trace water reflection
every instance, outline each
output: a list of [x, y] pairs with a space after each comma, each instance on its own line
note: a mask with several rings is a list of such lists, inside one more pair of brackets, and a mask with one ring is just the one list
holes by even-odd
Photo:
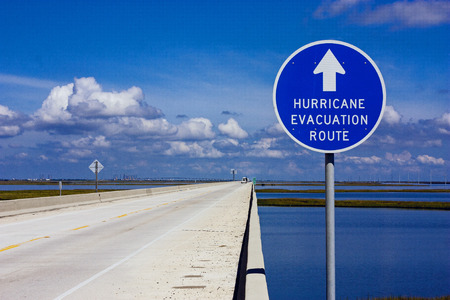
[[[337, 299], [365, 299], [369, 296], [377, 296], [406, 295], [428, 297], [450, 295], [450, 263], [449, 250], [450, 224], [449, 211], [432, 211], [392, 209], [370, 209], [336, 208], [336, 287]], [[325, 267], [325, 208], [303, 208], [259, 207], [263, 248], [270, 299], [325, 299], [325, 286], [326, 282]]]

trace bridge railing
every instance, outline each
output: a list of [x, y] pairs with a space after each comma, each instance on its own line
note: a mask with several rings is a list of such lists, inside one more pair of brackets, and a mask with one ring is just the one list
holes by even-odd
[[248, 219], [246, 229], [244, 236], [243, 243], [236, 282], [235, 291], [233, 299], [236, 300], [264, 300], [269, 299], [265, 271], [264, 261], [262, 249], [260, 225], [257, 204], [256, 194], [253, 186], [252, 188]]

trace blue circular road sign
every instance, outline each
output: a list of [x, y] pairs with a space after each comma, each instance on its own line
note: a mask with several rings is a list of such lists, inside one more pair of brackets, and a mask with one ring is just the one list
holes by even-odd
[[284, 130], [294, 141], [311, 150], [324, 153], [335, 153], [349, 150], [359, 145], [371, 136], [381, 121], [386, 101], [386, 94], [384, 80], [377, 66], [369, 56], [357, 47], [347, 43], [331, 40], [325, 40], [308, 44], [297, 50], [284, 62], [277, 75], [273, 91], [273, 102], [276, 115]]

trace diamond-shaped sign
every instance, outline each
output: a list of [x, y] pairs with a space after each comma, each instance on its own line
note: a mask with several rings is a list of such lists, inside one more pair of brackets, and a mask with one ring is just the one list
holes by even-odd
[[94, 173], [99, 173], [104, 167], [98, 160], [94, 160], [89, 167], [90, 170]]

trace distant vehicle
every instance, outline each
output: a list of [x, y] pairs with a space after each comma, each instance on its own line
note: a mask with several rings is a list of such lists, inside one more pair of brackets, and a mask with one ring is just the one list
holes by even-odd
[[250, 181], [249, 180], [247, 177], [243, 177], [241, 181], [241, 183], [245, 183], [244, 184]]

